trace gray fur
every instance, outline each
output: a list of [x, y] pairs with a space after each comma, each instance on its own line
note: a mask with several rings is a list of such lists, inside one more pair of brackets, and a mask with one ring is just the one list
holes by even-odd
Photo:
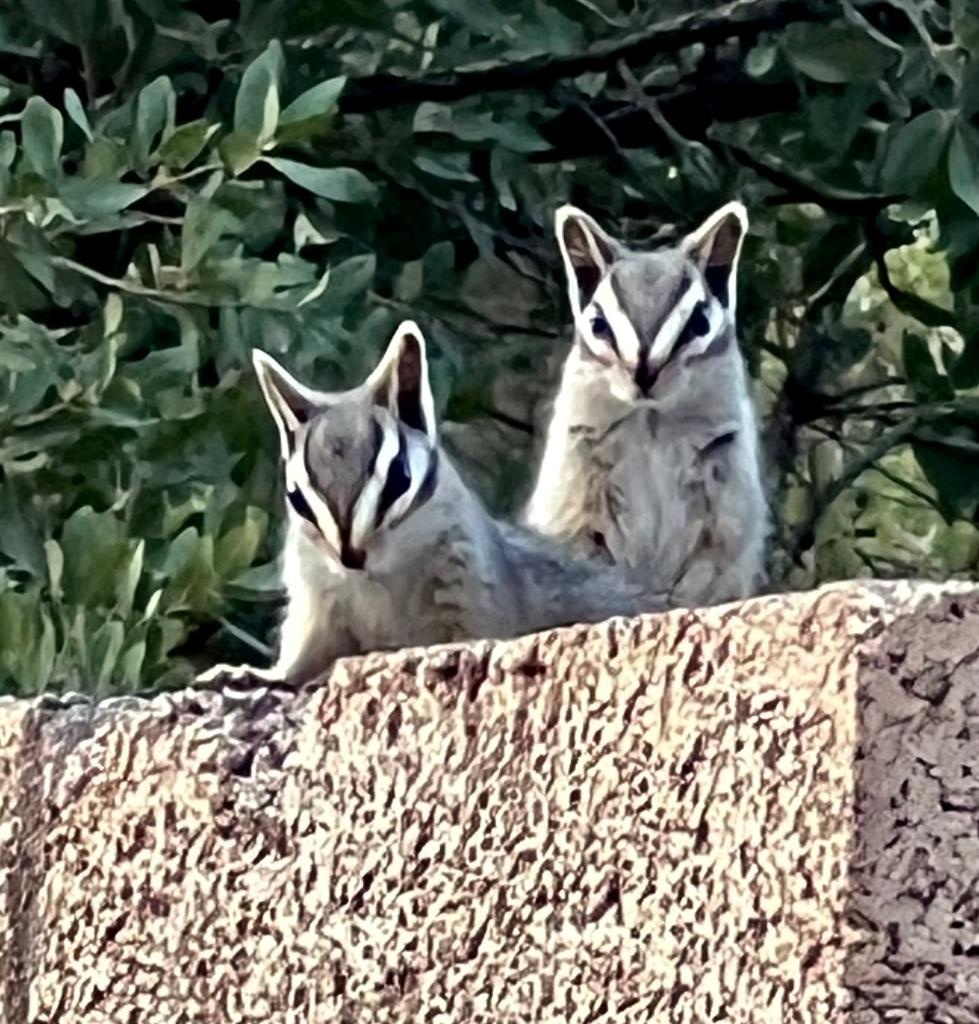
[[[325, 545], [324, 536], [290, 508], [283, 560], [283, 580], [288, 597], [277, 663], [270, 669], [218, 666], [203, 675], [201, 681], [303, 682], [323, 672], [336, 657], [369, 651], [488, 637], [502, 638], [577, 622], [592, 622], [663, 606], [663, 600], [627, 580], [624, 570], [575, 553], [529, 529], [499, 522], [490, 516], [434, 439], [434, 424], [429, 436], [400, 423], [419, 466], [424, 458], [429, 489], [419, 488], [412, 505], [371, 533], [365, 543], [364, 569], [346, 569]], [[333, 518], [350, 520], [382, 457], [378, 453], [377, 432], [393, 431], [398, 412], [397, 402], [380, 407], [376, 381], [340, 395], [319, 394], [321, 409], [295, 430], [308, 475], [310, 503], [323, 499], [336, 510]], [[295, 476], [294, 449], [283, 446], [287, 477]], [[280, 390], [274, 382], [263, 385], [277, 397]]]
[[[675, 305], [694, 281], [699, 281], [726, 312], [705, 351], [693, 352], [680, 346], [655, 360], [652, 385], [646, 392], [637, 384], [635, 372], [586, 343], [587, 320], [580, 315], [594, 294], [610, 294], [592, 281], [589, 295], [570, 290], [579, 303], [574, 344], [565, 365], [545, 443], [537, 484], [523, 517], [530, 526], [585, 553], [601, 553], [651, 590], [669, 593], [672, 605], [702, 605], [748, 597], [762, 588], [769, 515], [761, 481], [757, 424], [745, 368], [736, 340], [733, 294], [716, 299], [728, 282], [707, 281], [712, 255], [684, 245], [654, 253], [636, 253], [604, 236], [612, 260], [602, 269], [622, 314], [632, 324], [644, 359]], [[576, 231], [599, 230], [589, 218], [564, 212], [566, 267], [578, 256], [567, 257], [567, 239], [575, 239], [578, 253], [584, 248], [566, 225], [576, 223]], [[730, 279], [733, 287], [737, 255], [735, 248]]]

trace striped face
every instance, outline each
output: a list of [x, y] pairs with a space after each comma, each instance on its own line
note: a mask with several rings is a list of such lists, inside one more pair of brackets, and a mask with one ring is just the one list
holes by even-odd
[[565, 265], [577, 337], [586, 355], [605, 366], [622, 369], [641, 396], [653, 396], [670, 369], [722, 354], [734, 340], [735, 270], [747, 221], [741, 204], [727, 204], [677, 247], [650, 253], [632, 252], [605, 234], [590, 217], [571, 207], [561, 207], [556, 218], [557, 233]]
[[255, 365], [267, 401], [279, 428], [284, 468], [288, 514], [303, 534], [348, 571], [369, 568], [370, 548], [381, 532], [391, 530], [426, 503], [435, 491], [438, 471], [438, 453], [432, 397], [429, 387], [423, 337], [413, 323], [402, 324], [374, 373], [361, 387], [340, 395], [314, 392], [300, 385], [264, 353], [255, 352]]

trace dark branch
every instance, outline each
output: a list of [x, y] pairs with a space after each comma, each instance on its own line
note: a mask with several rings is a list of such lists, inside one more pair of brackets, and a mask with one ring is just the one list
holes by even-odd
[[736, 0], [716, 9], [698, 12], [656, 23], [641, 31], [598, 43], [587, 52], [565, 57], [540, 57], [468, 71], [440, 72], [410, 77], [381, 73], [352, 80], [340, 100], [340, 109], [347, 113], [365, 113], [428, 101], [449, 102], [488, 92], [539, 89], [563, 79], [612, 68], [620, 59], [635, 64], [643, 64], [656, 55], [670, 53], [696, 43], [719, 44], [729, 39], [750, 36], [798, 22], [828, 21], [840, 14], [840, 5], [822, 0]]
[[902, 199], [901, 195], [887, 194], [870, 194], [837, 188], [810, 180], [784, 166], [765, 161], [738, 145], [721, 142], [722, 148], [738, 162], [768, 181], [786, 190], [787, 196], [772, 197], [771, 204], [790, 202], [812, 202], [831, 212], [846, 216], [862, 216], [875, 215], [885, 207]]
[[[712, 125], [754, 119], [771, 114], [792, 112], [798, 108], [799, 90], [792, 81], [763, 82], [753, 79], [738, 65], [726, 61], [707, 73], [693, 76], [668, 91], [649, 91], [646, 95], [655, 102], [662, 120], [688, 139], [714, 145], [708, 133]], [[664, 156], [675, 148], [668, 134], [640, 104], [610, 101], [600, 98], [586, 112], [579, 106], [569, 106], [559, 115], [541, 126], [540, 132], [553, 148], [532, 155], [532, 162], [544, 163], [606, 155], [634, 148], [651, 149]], [[598, 126], [595, 120], [600, 120], [604, 128]]]

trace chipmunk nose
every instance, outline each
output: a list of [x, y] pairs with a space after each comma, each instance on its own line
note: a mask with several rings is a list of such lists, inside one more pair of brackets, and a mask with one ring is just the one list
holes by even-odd
[[658, 376], [658, 369], [651, 369], [644, 360], [637, 367], [634, 378], [635, 382], [641, 393], [645, 396], [647, 396], [655, 383]]
[[363, 570], [366, 560], [366, 552], [346, 545], [342, 547], [340, 559], [345, 568], [355, 570]]

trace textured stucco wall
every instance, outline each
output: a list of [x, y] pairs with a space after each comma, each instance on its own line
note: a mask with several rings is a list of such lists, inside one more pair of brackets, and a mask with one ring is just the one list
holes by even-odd
[[4, 1023], [363, 1022], [657, 1021], [664, 1022], [979, 1021], [979, 594], [907, 584], [869, 588], [856, 585], [488, 644], [343, 661], [325, 683], [299, 696], [234, 702], [208, 691], [113, 703], [0, 701], [0, 1018]]

